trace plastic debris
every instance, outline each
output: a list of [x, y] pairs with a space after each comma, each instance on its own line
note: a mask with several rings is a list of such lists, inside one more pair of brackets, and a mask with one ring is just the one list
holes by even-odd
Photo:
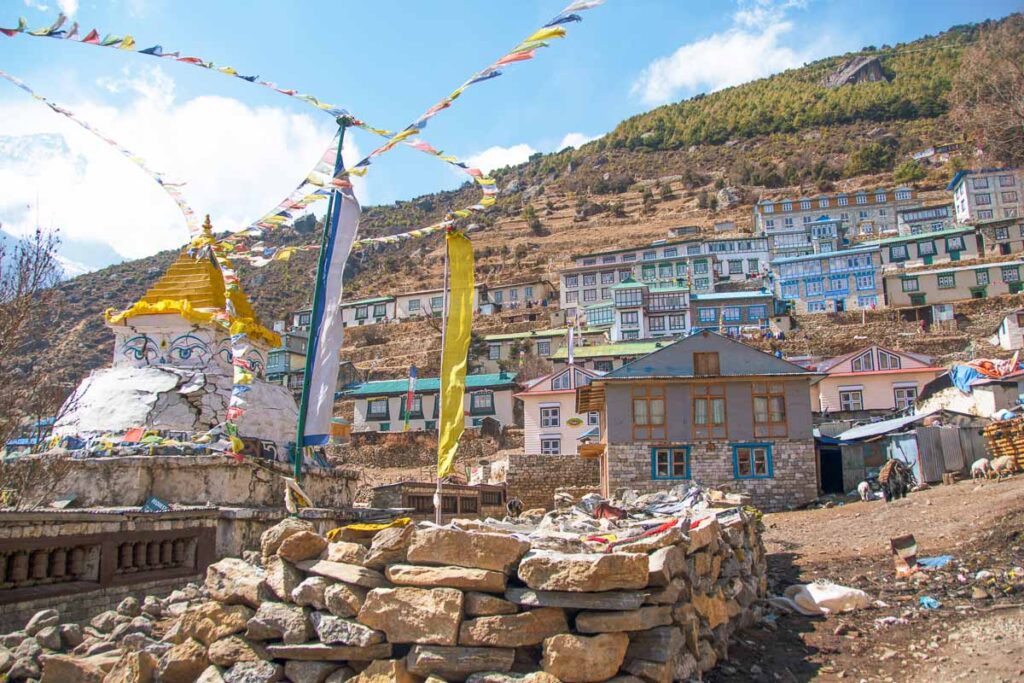
[[952, 555], [943, 555], [939, 556], [923, 558], [918, 558], [917, 565], [920, 567], [928, 569], [937, 569], [943, 567], [954, 559]]
[[789, 586], [781, 596], [769, 598], [769, 603], [774, 606], [787, 608], [808, 616], [823, 615], [865, 608], [872, 605], [872, 598], [863, 591], [825, 581], [818, 581], [810, 584], [800, 584]]
[[919, 604], [924, 608], [930, 610], [937, 609], [941, 607], [941, 603], [937, 600], [929, 596], [921, 596], [919, 600]]

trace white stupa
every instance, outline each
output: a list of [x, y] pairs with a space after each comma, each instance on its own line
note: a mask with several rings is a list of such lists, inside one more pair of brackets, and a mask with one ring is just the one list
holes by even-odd
[[206, 246], [213, 242], [212, 229], [207, 216], [203, 235], [187, 246], [163, 276], [140, 300], [122, 312], [108, 310], [105, 317], [115, 336], [112, 367], [94, 371], [77, 388], [59, 412], [53, 435], [83, 438], [107, 435], [115, 437], [133, 428], [166, 431], [179, 438], [197, 435], [224, 421], [233, 384], [229, 333], [214, 318], [224, 316], [226, 300], [230, 297], [238, 320], [245, 326], [252, 347], [247, 356], [255, 377], [245, 397], [247, 410], [237, 422], [240, 437], [274, 443], [283, 455], [286, 442], [294, 441], [298, 409], [290, 392], [285, 387], [263, 380], [268, 351], [280, 345], [280, 337], [260, 323], [241, 288], [226, 289], [223, 275]]

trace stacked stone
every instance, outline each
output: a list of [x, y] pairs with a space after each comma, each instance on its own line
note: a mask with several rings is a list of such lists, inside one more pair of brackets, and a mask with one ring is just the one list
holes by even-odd
[[558, 683], [669, 681], [697, 677], [726, 657], [733, 630], [756, 622], [765, 588], [765, 558], [755, 519], [740, 509], [702, 511], [700, 519], [635, 515], [614, 524], [582, 514], [575, 526], [559, 511], [544, 516], [536, 527], [514, 522], [460, 520], [444, 527], [427, 525], [385, 528], [368, 539], [348, 530], [331, 543], [306, 522], [290, 518], [263, 534], [259, 563], [227, 558], [209, 567], [205, 588], [210, 600], [192, 607], [170, 624], [157, 651], [141, 646], [129, 656], [140, 676], [118, 682], [305, 683], [448, 681]]

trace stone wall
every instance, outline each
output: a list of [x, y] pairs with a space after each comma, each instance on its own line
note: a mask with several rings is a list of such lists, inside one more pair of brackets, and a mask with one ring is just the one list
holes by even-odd
[[750, 495], [755, 506], [767, 511], [791, 509], [815, 499], [818, 495], [817, 462], [813, 441], [777, 440], [771, 442], [773, 477], [740, 479], [734, 475], [733, 444], [725, 441], [704, 442], [690, 445], [690, 480], [652, 479], [652, 443], [609, 444], [606, 449], [610, 493], [631, 488], [642, 493], [659, 491], [671, 486], [695, 481], [705, 486], [732, 492]]
[[[247, 459], [239, 462], [222, 455], [182, 456], [154, 455], [98, 457], [75, 460], [70, 472], [61, 482], [59, 490], [74, 493], [77, 506], [90, 507], [140, 506], [149, 496], [155, 496], [167, 503], [186, 505], [211, 505], [250, 507], [284, 507], [284, 485], [280, 476], [292, 476], [284, 465]], [[316, 505], [324, 507], [342, 507], [351, 504], [354, 497], [357, 474], [347, 470], [333, 470], [328, 472], [312, 471], [304, 474], [302, 486]]]
[[598, 459], [587, 459], [574, 455], [513, 454], [509, 456], [506, 478], [508, 498], [517, 497], [522, 500], [525, 508], [552, 508], [556, 490], [562, 487], [591, 487], [598, 488], [600, 484], [600, 464]]

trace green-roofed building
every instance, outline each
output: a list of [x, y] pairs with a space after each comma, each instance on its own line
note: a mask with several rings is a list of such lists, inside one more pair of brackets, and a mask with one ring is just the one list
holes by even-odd
[[901, 235], [862, 243], [858, 246], [878, 246], [883, 269], [887, 270], [974, 259], [979, 256], [979, 241], [975, 229], [962, 227], [914, 235]]
[[[409, 378], [366, 382], [343, 391], [340, 398], [355, 401], [352, 433], [369, 432], [397, 433], [405, 431], [406, 403], [409, 386]], [[495, 419], [501, 426], [514, 424], [512, 396], [518, 386], [510, 373], [467, 374], [464, 410], [466, 428], [480, 428], [486, 418]], [[438, 428], [440, 379], [434, 378], [419, 378], [415, 381], [413, 403], [409, 416], [409, 432], [436, 432]]]
[[[673, 342], [672, 338], [662, 339], [599, 344], [590, 344], [574, 347], [573, 352], [574, 365], [581, 368], [591, 369], [602, 372], [610, 372], [629, 362], [653, 352]], [[556, 368], [566, 367], [569, 361], [568, 347], [563, 347], [554, 353], [551, 359]]]
[[629, 276], [611, 287], [611, 300], [585, 307], [584, 313], [588, 326], [606, 328], [609, 339], [613, 342], [627, 341], [683, 335], [689, 331], [689, 305], [690, 289], [686, 278], [657, 282], [643, 282]]

